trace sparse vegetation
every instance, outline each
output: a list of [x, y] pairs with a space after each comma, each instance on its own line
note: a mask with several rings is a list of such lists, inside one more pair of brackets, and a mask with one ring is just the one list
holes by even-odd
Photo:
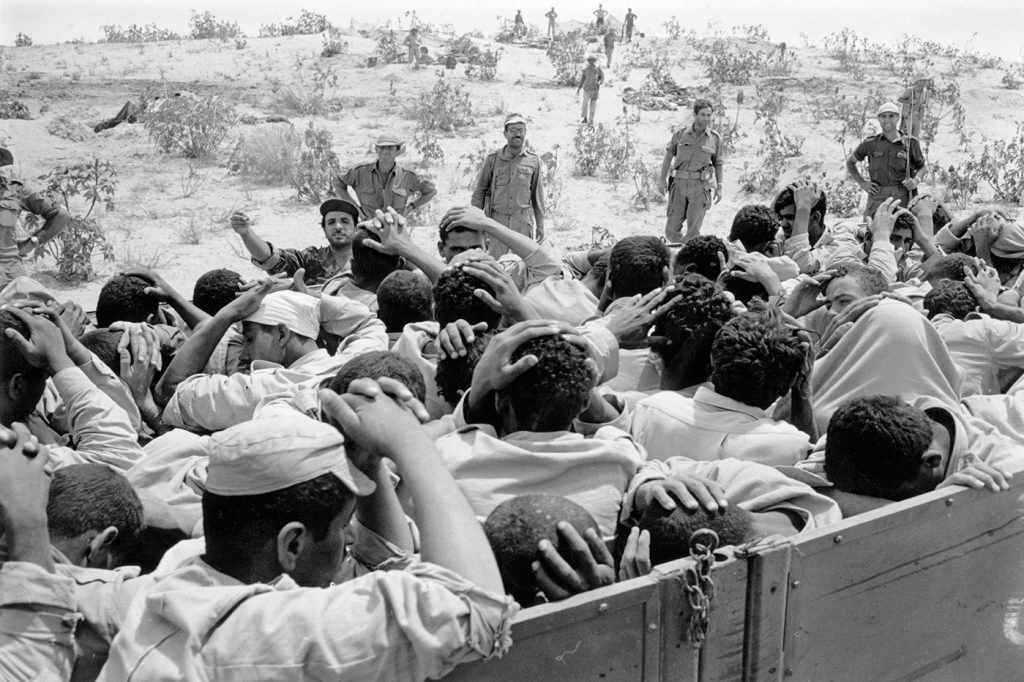
[[272, 124], [257, 128], [250, 133], [239, 137], [228, 162], [229, 172], [266, 184], [290, 184], [293, 175], [302, 150], [303, 140], [291, 124]]
[[101, 27], [104, 34], [104, 40], [108, 43], [140, 43], [179, 40], [183, 37], [172, 30], [159, 27], [155, 24], [132, 24], [126, 27], [113, 24], [108, 24]]
[[27, 120], [32, 118], [26, 105], [22, 101], [11, 98], [4, 101], [0, 101], [0, 119], [20, 119]]
[[978, 157], [977, 167], [979, 177], [991, 186], [996, 200], [1024, 204], [1024, 122], [1017, 121], [1015, 134], [1007, 140], [985, 140], [981, 153]]
[[342, 40], [340, 30], [330, 26], [324, 33], [322, 37], [322, 44], [321, 57], [326, 58], [348, 53], [349, 46], [347, 41]]
[[258, 37], [274, 37], [298, 35], [312, 35], [328, 31], [332, 26], [324, 14], [301, 8], [298, 18], [287, 17], [283, 22], [260, 25]]
[[764, 57], [759, 51], [737, 45], [732, 41], [721, 39], [716, 39], [698, 54], [698, 60], [705, 68], [707, 77], [714, 83], [737, 85], [741, 86], [750, 84], [753, 78], [760, 70], [764, 63]]
[[338, 158], [333, 149], [333, 139], [329, 130], [315, 128], [311, 121], [304, 134], [296, 168], [292, 176], [292, 184], [296, 191], [299, 199], [318, 204], [332, 194], [334, 178], [340, 175], [340, 166]]
[[429, 131], [437, 130], [448, 132], [474, 124], [474, 114], [470, 96], [463, 86], [445, 77], [444, 71], [439, 71], [438, 76], [431, 90], [421, 94], [412, 107], [410, 114], [417, 122], [419, 128]]
[[297, 59], [294, 66], [292, 84], [283, 84], [275, 79], [271, 84], [271, 89], [274, 94], [277, 107], [284, 112], [306, 115], [324, 115], [342, 108], [341, 100], [328, 94], [338, 85], [338, 77], [332, 65], [314, 62], [308, 71], [301, 60]]
[[200, 158], [214, 154], [237, 121], [237, 116], [234, 106], [224, 99], [216, 95], [201, 97], [186, 92], [176, 96], [162, 98], [148, 108], [143, 117], [145, 128], [159, 149], [166, 153], [179, 154], [187, 158]]
[[377, 44], [376, 52], [378, 65], [398, 63], [404, 60], [405, 52], [399, 42], [395, 31], [390, 29], [382, 29], [377, 32], [376, 40]]
[[190, 37], [195, 40], [209, 39], [222, 40], [230, 40], [243, 35], [242, 31], [237, 22], [217, 19], [211, 12], [205, 11], [201, 13], [193, 10], [189, 19]]
[[32, 46], [33, 42], [31, 37], [24, 33], [19, 32], [16, 37], [14, 45], [16, 47], [25, 47]]
[[555, 70], [554, 81], [561, 85], [572, 86], [577, 84], [586, 53], [586, 43], [583, 34], [579, 31], [574, 31], [567, 33], [561, 33], [555, 36], [548, 47], [546, 53]]

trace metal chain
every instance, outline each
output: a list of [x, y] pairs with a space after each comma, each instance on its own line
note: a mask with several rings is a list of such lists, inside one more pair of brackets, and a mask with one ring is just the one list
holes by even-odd
[[683, 586], [690, 608], [690, 614], [687, 629], [687, 640], [696, 648], [701, 648], [706, 638], [711, 603], [715, 595], [715, 586], [711, 576], [711, 571], [715, 563], [714, 552], [720, 541], [715, 531], [705, 528], [694, 532], [690, 539], [690, 556], [693, 560], [693, 564], [685, 568], [683, 574]]

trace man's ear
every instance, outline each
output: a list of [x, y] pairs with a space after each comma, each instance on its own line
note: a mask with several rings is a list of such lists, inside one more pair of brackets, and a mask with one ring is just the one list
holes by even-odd
[[312, 535], [304, 525], [298, 521], [288, 523], [279, 530], [277, 537], [277, 561], [284, 573], [293, 573], [298, 565], [299, 558], [305, 550], [308, 544], [312, 542]]
[[292, 335], [292, 331], [283, 323], [278, 323], [275, 327], [276, 338], [281, 346], [286, 346]]
[[932, 453], [927, 456], [922, 458], [922, 467], [930, 469], [938, 469], [942, 464], [943, 457], [938, 453]]
[[119, 534], [118, 529], [113, 526], [109, 526], [94, 535], [90, 540], [86, 549], [85, 561], [87, 567], [96, 568], [110, 568], [111, 546], [117, 538]]
[[437, 249], [438, 253], [442, 258], [442, 260], [444, 255], [443, 251], [444, 247], [444, 242], [440, 240], [437, 243]]

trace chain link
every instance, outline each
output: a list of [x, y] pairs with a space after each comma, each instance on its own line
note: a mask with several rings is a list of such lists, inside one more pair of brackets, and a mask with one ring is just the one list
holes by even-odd
[[687, 640], [696, 648], [701, 648], [706, 638], [711, 603], [715, 595], [715, 585], [711, 577], [711, 571], [715, 563], [714, 552], [720, 542], [716, 533], [709, 529], [700, 529], [692, 534], [690, 541], [690, 556], [693, 560], [693, 564], [685, 568], [682, 576], [683, 586], [691, 612], [687, 628]]

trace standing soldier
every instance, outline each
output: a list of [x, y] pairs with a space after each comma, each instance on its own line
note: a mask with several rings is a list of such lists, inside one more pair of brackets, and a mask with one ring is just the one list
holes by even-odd
[[583, 70], [577, 92], [577, 96], [583, 91], [581, 110], [582, 124], [593, 124], [595, 115], [597, 101], [600, 88], [604, 81], [603, 71], [596, 65], [597, 57], [592, 55], [587, 58], [588, 65]]
[[410, 64], [416, 67], [419, 65], [419, 36], [417, 27], [412, 27], [405, 39], [404, 42], [408, 49], [407, 58]]
[[[712, 202], [717, 203], [721, 200], [722, 186], [721, 135], [709, 128], [713, 112], [713, 104], [705, 99], [698, 99], [693, 105], [694, 119], [692, 125], [674, 133], [667, 147], [658, 183], [659, 191], [665, 192], [667, 179], [669, 195], [665, 233], [666, 239], [673, 243], [688, 240], [698, 235], [706, 212]], [[682, 236], [681, 227], [685, 221], [687, 228], [686, 236]]]
[[557, 14], [553, 5], [547, 14], [546, 12], [545, 16], [548, 20], [548, 39], [554, 39], [556, 32], [556, 24]]
[[[899, 129], [900, 107], [892, 102], [886, 102], [878, 109], [877, 116], [882, 130], [880, 134], [869, 137], [859, 144], [845, 164], [849, 174], [869, 196], [864, 214], [871, 217], [880, 204], [888, 198], [898, 198], [903, 207], [907, 207], [911, 198], [916, 195], [917, 181], [914, 176], [924, 165], [924, 157], [918, 141]], [[869, 179], [864, 179], [856, 165], [867, 157]]]
[[598, 9], [594, 11], [595, 19], [595, 27], [599, 33], [603, 33], [604, 31], [605, 18], [607, 14], [607, 11], [603, 9], [603, 4], [599, 4]]
[[[511, 114], [505, 119], [504, 132], [507, 143], [503, 148], [488, 155], [478, 176], [471, 202], [473, 206], [483, 209], [488, 216], [517, 232], [532, 237], [541, 242], [544, 236], [544, 201], [541, 177], [541, 164], [538, 155], [525, 150], [526, 121], [520, 114]], [[509, 249], [495, 240], [491, 240], [490, 254], [497, 258]]]
[[629, 8], [624, 20], [624, 32], [625, 42], [631, 42], [634, 29], [634, 26], [637, 15], [633, 12], [632, 8]]
[[[15, 176], [13, 165], [13, 156], [9, 150], [0, 147], [0, 289], [16, 277], [26, 274], [22, 259], [65, 229], [71, 220], [65, 208], [31, 189]], [[43, 227], [26, 239], [18, 240], [18, 220], [23, 209], [44, 219]]]
[[[429, 202], [437, 194], [434, 183], [403, 167], [396, 163], [396, 157], [404, 151], [404, 142], [395, 135], [381, 135], [376, 142], [377, 161], [354, 166], [341, 178], [342, 182], [352, 187], [358, 196], [365, 216], [373, 216], [375, 210], [385, 211], [388, 206], [393, 207], [399, 214], [406, 216]], [[335, 187], [336, 194], [344, 196], [344, 187]]]
[[607, 61], [606, 68], [611, 68], [612, 56], [615, 45], [615, 32], [613, 28], [609, 27], [604, 36], [603, 43]]
[[524, 19], [522, 15], [521, 10], [517, 10], [514, 19], [514, 30], [513, 32], [516, 37], [523, 37], [527, 34], [527, 30]]

